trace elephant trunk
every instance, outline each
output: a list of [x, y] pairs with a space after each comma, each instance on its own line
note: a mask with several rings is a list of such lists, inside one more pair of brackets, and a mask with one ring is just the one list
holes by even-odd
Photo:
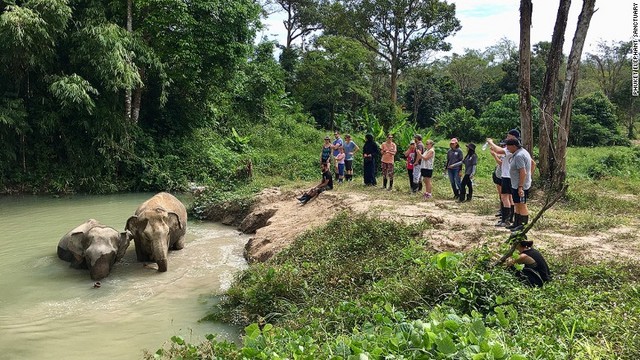
[[156, 262], [158, 266], [158, 272], [166, 272], [168, 267], [168, 245], [166, 241], [159, 241], [154, 244], [153, 253], [153, 257]]
[[110, 272], [112, 261], [112, 256], [106, 254], [98, 258], [92, 265], [90, 260], [86, 262], [89, 264], [89, 269], [90, 275], [93, 280], [100, 280], [108, 276]]

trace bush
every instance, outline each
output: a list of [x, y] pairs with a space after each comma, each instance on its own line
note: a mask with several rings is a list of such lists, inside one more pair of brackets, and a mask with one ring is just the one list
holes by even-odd
[[436, 119], [435, 129], [437, 133], [444, 135], [446, 137], [456, 137], [464, 141], [480, 141], [484, 139], [484, 136], [478, 125], [478, 120], [474, 117], [475, 112], [462, 107], [439, 115]]

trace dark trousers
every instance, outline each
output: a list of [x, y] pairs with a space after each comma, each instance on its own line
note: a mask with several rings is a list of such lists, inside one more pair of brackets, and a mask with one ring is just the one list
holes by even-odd
[[376, 171], [376, 163], [374, 159], [370, 158], [368, 159], [364, 159], [364, 167], [363, 171], [364, 179], [364, 183], [367, 185], [376, 185], [376, 177], [375, 179]]
[[460, 194], [459, 196], [460, 200], [464, 200], [466, 191], [465, 192], [465, 187], [468, 187], [468, 194], [467, 199], [471, 199], [473, 194], [473, 186], [470, 177], [470, 175], [464, 175], [464, 176], [462, 180], [460, 190]]

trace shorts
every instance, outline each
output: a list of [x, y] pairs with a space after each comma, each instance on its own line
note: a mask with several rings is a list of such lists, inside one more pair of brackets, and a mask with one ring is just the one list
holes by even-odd
[[502, 179], [497, 177], [494, 171], [492, 174], [492, 179], [494, 184], [499, 185], [503, 186], [502, 185]]
[[501, 194], [505, 194], [512, 195], [511, 180], [510, 178], [503, 177], [502, 180], [502, 187]]
[[421, 169], [421, 176], [425, 178], [432, 178], [433, 174], [433, 169]]
[[513, 200], [513, 201], [515, 204], [519, 203], [526, 204], [528, 198], [529, 192], [529, 190], [524, 190], [524, 196], [522, 197], [521, 198], [518, 194], [518, 189], [515, 189], [511, 188], [511, 192]]
[[338, 172], [339, 176], [343, 176], [344, 175], [345, 165], [345, 164], [338, 163]]
[[353, 160], [345, 160], [345, 168], [348, 172], [349, 171], [353, 170]]

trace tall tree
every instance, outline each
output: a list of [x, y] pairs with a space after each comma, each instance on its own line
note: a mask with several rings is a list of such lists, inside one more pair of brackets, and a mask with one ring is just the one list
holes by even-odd
[[547, 59], [547, 66], [541, 99], [539, 151], [539, 161], [538, 165], [541, 174], [547, 181], [551, 180], [551, 170], [555, 162], [554, 146], [555, 142], [555, 127], [554, 123], [555, 103], [560, 66], [563, 57], [562, 50], [564, 44], [564, 40], [571, 0], [561, 0], [559, 5], [550, 48]]
[[532, 18], [532, 4], [531, 0], [521, 0], [520, 7], [520, 36], [519, 59], [519, 84], [518, 88], [520, 120], [521, 126], [521, 134], [524, 148], [530, 153], [532, 153], [533, 145], [533, 131], [531, 111], [531, 56], [530, 33]]
[[421, 60], [428, 50], [449, 50], [451, 45], [444, 41], [461, 28], [459, 20], [455, 16], [455, 5], [440, 0], [337, 0], [333, 5], [334, 16], [326, 20], [328, 29], [356, 39], [368, 49], [379, 55], [387, 63], [390, 77], [390, 98], [394, 105], [397, 101], [398, 76], [402, 69]]
[[601, 89], [607, 97], [611, 100], [614, 94], [623, 81], [624, 72], [624, 68], [630, 66], [629, 56], [632, 48], [632, 42], [627, 42], [623, 41], [608, 43], [604, 41], [600, 41], [597, 46], [597, 52], [587, 54], [587, 63], [595, 67], [597, 79]]
[[312, 32], [320, 29], [320, 15], [319, 2], [316, 0], [275, 0], [274, 2], [279, 5], [286, 14], [286, 18], [282, 21], [286, 30], [286, 38], [285, 49], [291, 49], [294, 41], [298, 39], [303, 39]]

